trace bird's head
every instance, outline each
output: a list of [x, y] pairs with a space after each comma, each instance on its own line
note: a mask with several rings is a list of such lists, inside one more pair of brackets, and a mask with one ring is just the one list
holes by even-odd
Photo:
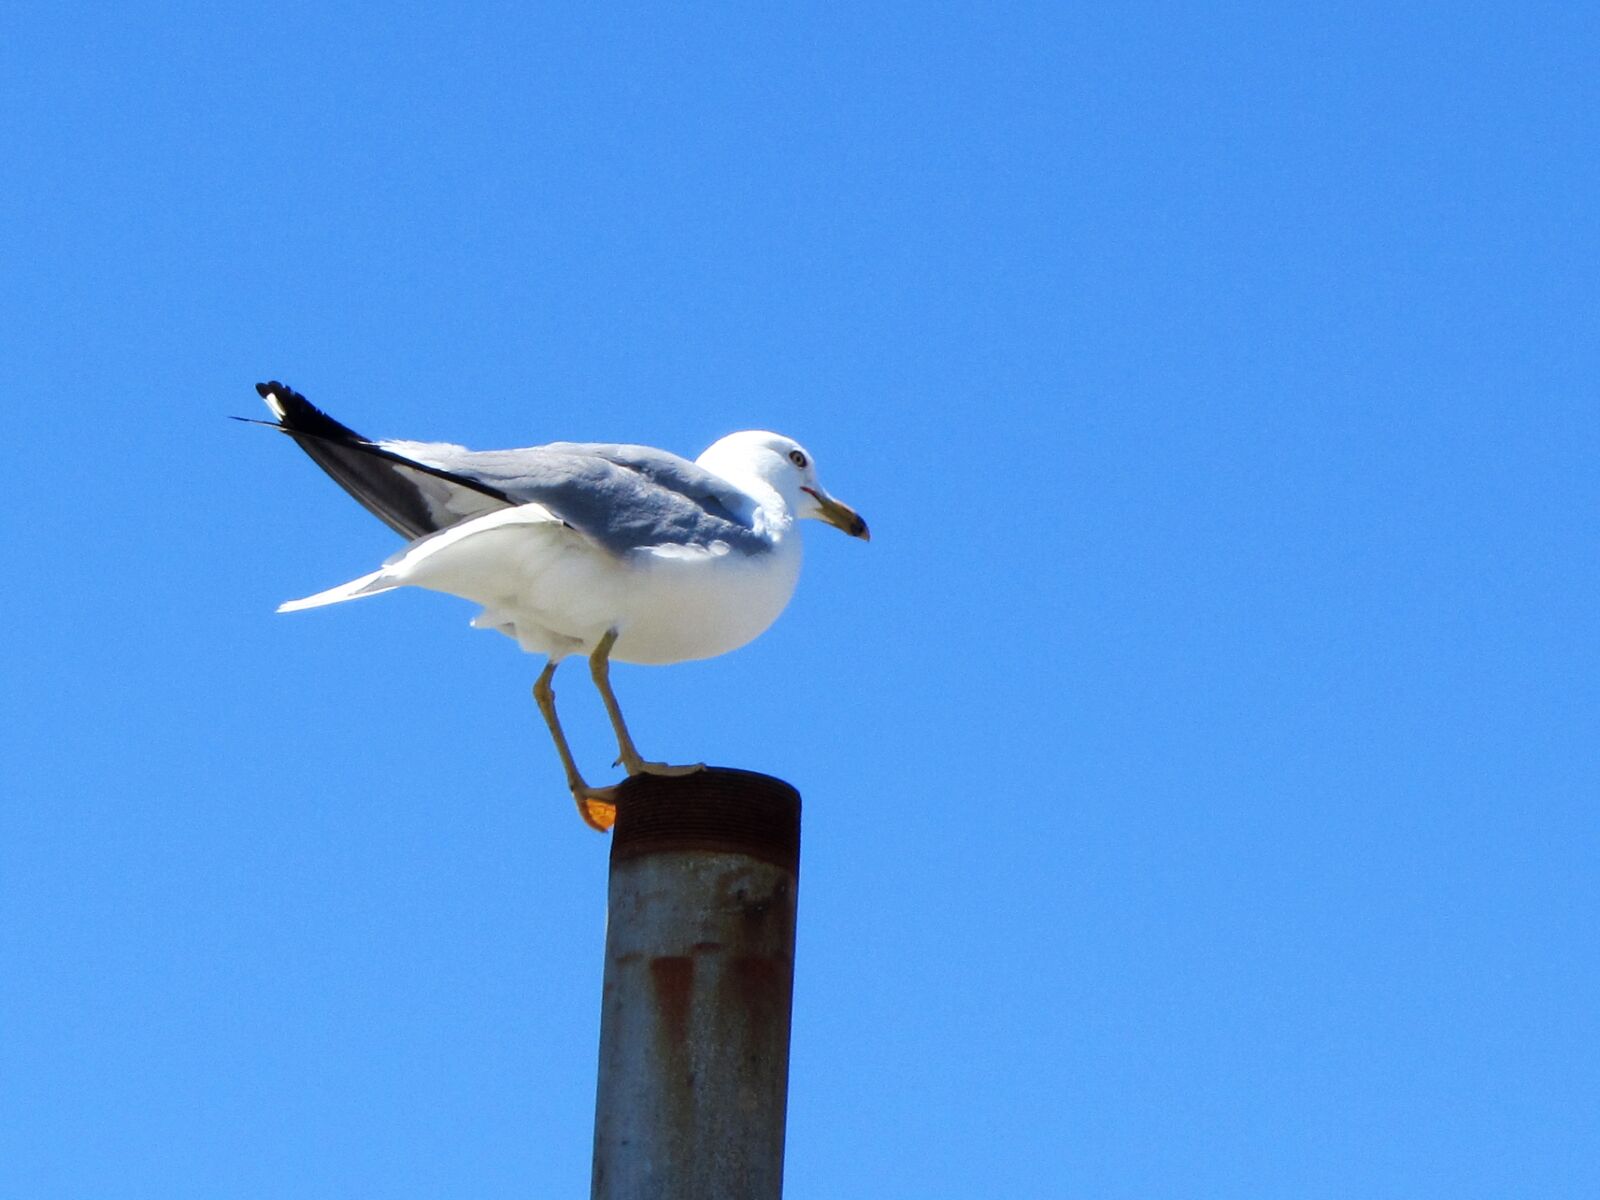
[[871, 540], [867, 524], [856, 511], [829, 495], [819, 482], [813, 458], [805, 448], [792, 439], [767, 431], [747, 431], [728, 435], [712, 445], [697, 459], [699, 465], [742, 488], [757, 482], [776, 492], [796, 517], [820, 519], [859, 539]]

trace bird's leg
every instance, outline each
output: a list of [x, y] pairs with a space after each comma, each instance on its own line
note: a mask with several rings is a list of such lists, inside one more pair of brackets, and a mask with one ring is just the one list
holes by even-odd
[[558, 662], [553, 659], [546, 663], [533, 688], [533, 695], [554, 741], [565, 770], [568, 782], [581, 818], [592, 828], [601, 832], [609, 831], [616, 819], [615, 788], [594, 789], [587, 785], [578, 769], [556, 713], [551, 681]]
[[604, 703], [618, 740], [619, 750], [618, 761], [630, 776], [643, 773], [667, 776], [687, 775], [704, 770], [704, 764], [677, 766], [643, 760], [632, 740], [609, 682], [609, 656], [618, 636], [617, 630], [612, 629], [602, 638], [589, 658], [592, 677]]

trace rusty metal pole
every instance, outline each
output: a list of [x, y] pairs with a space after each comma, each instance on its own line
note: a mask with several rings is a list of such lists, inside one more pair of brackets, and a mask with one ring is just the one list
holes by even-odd
[[779, 1200], [782, 1185], [800, 826], [799, 793], [781, 780], [749, 772], [715, 768], [684, 777], [634, 776], [621, 789], [611, 852], [592, 1184], [593, 1200]]

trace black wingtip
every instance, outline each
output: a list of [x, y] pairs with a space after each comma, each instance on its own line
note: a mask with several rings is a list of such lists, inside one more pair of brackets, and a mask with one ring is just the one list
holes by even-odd
[[263, 400], [276, 399], [274, 410], [279, 416], [279, 427], [290, 433], [302, 433], [329, 440], [366, 443], [367, 439], [328, 415], [297, 392], [280, 382], [275, 380], [256, 384], [256, 390]]

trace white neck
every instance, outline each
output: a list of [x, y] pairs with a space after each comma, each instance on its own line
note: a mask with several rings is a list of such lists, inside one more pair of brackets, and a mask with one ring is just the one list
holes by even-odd
[[726, 452], [721, 442], [699, 457], [696, 464], [714, 473], [748, 497], [749, 509], [739, 515], [749, 520], [754, 531], [778, 541], [794, 526], [798, 496], [788, 497], [774, 485], [773, 475], [786, 482], [792, 477], [787, 465], [775, 455], [751, 455], [747, 452]]

